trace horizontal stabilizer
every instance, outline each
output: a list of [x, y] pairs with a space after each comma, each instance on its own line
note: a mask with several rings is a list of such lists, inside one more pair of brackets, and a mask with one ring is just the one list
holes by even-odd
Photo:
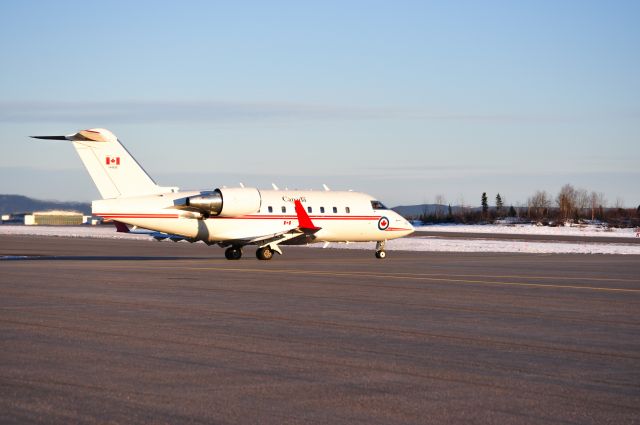
[[29, 137], [37, 139], [54, 140], [68, 140], [67, 137], [68, 136], [31, 136]]
[[112, 133], [107, 130], [103, 129], [89, 129], [87, 130], [82, 130], [76, 133], [70, 135], [60, 136], [29, 136], [37, 139], [54, 140], [84, 141], [95, 142], [113, 142], [118, 140]]

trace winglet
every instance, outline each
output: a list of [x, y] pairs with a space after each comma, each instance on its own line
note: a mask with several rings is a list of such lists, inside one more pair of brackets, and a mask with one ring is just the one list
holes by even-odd
[[300, 200], [295, 199], [294, 203], [296, 212], [300, 228], [302, 229], [316, 231], [320, 230], [321, 228], [315, 226], [302, 205]]

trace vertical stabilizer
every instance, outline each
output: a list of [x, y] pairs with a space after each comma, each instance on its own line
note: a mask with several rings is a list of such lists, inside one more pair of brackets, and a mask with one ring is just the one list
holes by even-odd
[[31, 136], [36, 138], [72, 141], [77, 152], [99, 191], [103, 199], [148, 195], [156, 193], [166, 192], [170, 188], [162, 188], [157, 185], [119, 141], [114, 134], [107, 130], [98, 128], [80, 131], [76, 134], [65, 136]]

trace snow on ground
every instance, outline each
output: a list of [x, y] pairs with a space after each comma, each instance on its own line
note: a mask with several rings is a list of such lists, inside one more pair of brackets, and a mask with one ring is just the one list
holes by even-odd
[[[473, 239], [451, 239], [427, 236], [419, 236], [388, 241], [385, 249], [391, 251], [465, 252], [524, 253], [564, 253], [640, 255], [640, 244], [608, 243], [561, 242]], [[149, 235], [117, 233], [114, 227], [108, 226], [38, 226], [0, 225], [0, 235], [29, 235], [102, 238], [146, 240], [154, 241]], [[427, 226], [431, 230], [452, 229], [443, 231], [479, 233], [478, 228], [482, 228], [484, 233], [512, 233], [515, 227], [508, 227], [508, 231], [502, 231], [502, 226]], [[328, 247], [349, 249], [374, 250], [375, 243], [331, 243]], [[601, 232], [602, 236], [620, 236], [626, 232], [617, 233]], [[570, 233], [575, 235], [592, 236], [591, 234], [577, 233]], [[322, 244], [315, 244], [311, 247], [322, 247]], [[558, 235], [565, 235], [569, 233], [551, 233]], [[566, 228], [544, 228], [553, 230]], [[523, 232], [532, 231], [527, 228]], [[492, 228], [497, 230], [490, 232]]]
[[497, 224], [477, 225], [441, 224], [431, 225], [415, 226], [416, 231], [452, 232], [504, 234], [520, 234], [543, 235], [568, 236], [611, 237], [636, 237], [637, 232], [631, 228], [606, 228], [599, 226], [593, 225], [552, 227], [544, 226], [538, 226], [530, 224], [502, 225]]
[[114, 226], [34, 226], [12, 225], [0, 225], [0, 235], [26, 235], [49, 236], [80, 237], [78, 238], [98, 238], [121, 239], [153, 240], [147, 235], [124, 233], [118, 233]]

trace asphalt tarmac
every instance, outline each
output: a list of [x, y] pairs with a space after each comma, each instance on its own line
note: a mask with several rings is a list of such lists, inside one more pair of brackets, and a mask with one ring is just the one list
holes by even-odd
[[0, 365], [0, 423], [115, 423], [390, 424], [394, 423], [537, 424], [640, 424], [640, 260], [639, 256], [389, 252], [386, 260], [376, 260], [372, 251], [284, 247], [285, 255], [269, 262], [257, 261], [251, 248], [240, 261], [226, 261], [221, 249], [200, 244], [49, 237], [0, 236]]

